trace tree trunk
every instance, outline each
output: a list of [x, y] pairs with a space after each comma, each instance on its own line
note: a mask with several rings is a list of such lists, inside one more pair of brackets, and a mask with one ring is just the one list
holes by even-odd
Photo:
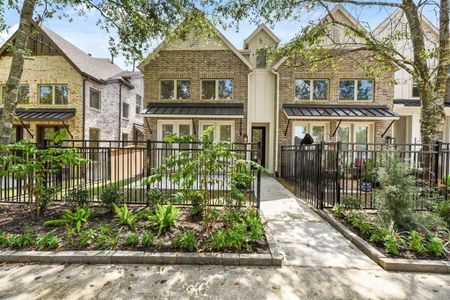
[[6, 144], [10, 143], [11, 136], [17, 103], [18, 93], [20, 81], [23, 71], [25, 56], [28, 39], [31, 33], [31, 26], [36, 0], [25, 0], [20, 15], [20, 24], [15, 39], [11, 67], [8, 79], [5, 88], [3, 113], [0, 119], [0, 144]]

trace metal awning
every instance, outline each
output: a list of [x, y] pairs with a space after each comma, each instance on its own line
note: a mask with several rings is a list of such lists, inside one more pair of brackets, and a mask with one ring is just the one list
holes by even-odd
[[243, 104], [227, 103], [155, 103], [150, 103], [147, 107], [144, 113], [146, 116], [153, 117], [169, 117], [206, 118], [210, 117], [217, 118], [244, 118], [244, 109]]
[[[75, 116], [76, 109], [45, 109], [32, 108], [28, 109], [16, 109], [16, 115], [20, 120], [25, 121], [61, 121], [66, 120], [74, 116]], [[0, 109], [0, 115], [3, 114], [3, 109]]]
[[304, 104], [284, 104], [283, 106], [284, 112], [289, 119], [315, 119], [328, 120], [332, 119], [349, 120], [395, 120], [399, 119], [399, 115], [391, 110], [387, 106], [371, 105], [320, 105], [312, 104], [308, 105]]
[[139, 132], [139, 133], [144, 134], [144, 126], [141, 124], [133, 123], [133, 128]]

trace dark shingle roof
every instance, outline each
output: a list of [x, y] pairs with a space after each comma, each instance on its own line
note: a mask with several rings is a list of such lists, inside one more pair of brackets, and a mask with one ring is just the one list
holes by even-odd
[[[420, 107], [421, 105], [421, 100], [419, 99], [394, 99], [394, 104], [401, 105], [403, 105], [407, 107]], [[450, 107], [450, 102], [446, 102], [444, 103], [445, 107]]]
[[363, 119], [372, 118], [397, 118], [398, 114], [390, 110], [387, 106], [369, 105], [326, 105], [304, 104], [283, 104], [284, 111], [288, 117], [322, 118], [327, 117], [327, 118], [334, 117], [337, 119], [342, 118], [359, 118]]
[[243, 116], [244, 114], [243, 104], [223, 104], [219, 103], [217, 104], [211, 103], [207, 104], [203, 103], [150, 103], [145, 110], [145, 114], [150, 115], [189, 115], [196, 116], [194, 115], [202, 116], [206, 115], [223, 116]]
[[[74, 116], [75, 116], [76, 109], [39, 109], [32, 108], [28, 109], [16, 109], [16, 116], [21, 120], [66, 120]], [[0, 109], [0, 116], [3, 112], [3, 109]]]

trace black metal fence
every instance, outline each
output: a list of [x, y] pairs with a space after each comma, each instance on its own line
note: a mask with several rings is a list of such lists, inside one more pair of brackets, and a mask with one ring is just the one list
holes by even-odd
[[376, 144], [336, 143], [323, 143], [318, 144], [291, 146], [283, 146], [281, 150], [281, 177], [291, 185], [297, 195], [317, 208], [329, 208], [343, 201], [344, 197], [351, 197], [358, 200], [362, 207], [366, 209], [376, 209], [374, 191], [381, 187], [378, 180], [377, 167], [393, 158], [398, 159], [410, 165], [412, 174], [420, 191], [415, 198], [415, 209], [424, 209], [424, 199], [438, 195], [446, 199], [450, 199], [450, 144], [440, 142], [432, 145], [414, 144]]
[[[155, 189], [161, 190], [167, 195], [172, 195], [180, 191], [180, 186], [170, 180], [170, 175], [176, 172], [175, 168], [167, 170], [161, 181], [153, 185], [145, 184], [144, 180], [154, 173], [156, 167], [166, 162], [168, 158], [180, 151], [188, 151], [193, 158], [201, 150], [202, 144], [193, 142], [183, 143], [172, 143], [160, 141], [110, 141], [100, 140], [96, 141], [68, 140], [56, 145], [47, 141], [43, 147], [54, 147], [75, 149], [82, 157], [88, 160], [88, 164], [76, 165], [66, 165], [47, 177], [47, 185], [56, 188], [53, 201], [64, 201], [70, 192], [76, 190], [87, 190], [90, 202], [98, 202], [100, 196], [108, 186], [113, 186], [125, 195], [125, 202], [131, 204], [142, 204], [146, 203], [148, 191]], [[0, 178], [0, 202], [11, 203], [33, 203], [33, 173], [25, 179], [15, 177], [13, 173]], [[210, 173], [208, 189], [212, 205], [223, 206], [230, 195], [231, 175], [231, 160], [224, 158], [220, 161], [224, 164], [223, 170]], [[249, 167], [247, 171], [255, 178], [252, 182], [244, 191], [246, 197], [246, 204], [259, 208], [261, 171]], [[237, 154], [239, 158], [253, 160], [257, 162], [260, 160], [260, 145], [255, 143], [235, 143], [230, 145], [231, 151]], [[201, 181], [199, 177], [194, 183], [194, 189], [205, 189], [199, 185]], [[185, 202], [183, 204], [189, 205], [191, 203]]]

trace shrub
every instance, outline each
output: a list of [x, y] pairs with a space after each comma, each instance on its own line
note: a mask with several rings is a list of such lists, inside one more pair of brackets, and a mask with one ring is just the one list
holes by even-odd
[[360, 209], [362, 206], [361, 202], [357, 197], [351, 196], [344, 196], [341, 202], [342, 207], [347, 208], [356, 209]]
[[400, 236], [396, 233], [389, 233], [385, 238], [385, 248], [386, 252], [395, 256], [397, 256], [399, 253], [400, 246], [402, 241]]
[[412, 222], [412, 216], [414, 200], [414, 196], [417, 190], [415, 183], [415, 178], [411, 174], [409, 165], [396, 159], [391, 159], [381, 167], [378, 171], [381, 188], [375, 191], [375, 200], [377, 204], [379, 214], [385, 223], [389, 223], [393, 220], [395, 228], [402, 229], [406, 229], [410, 227]]
[[189, 230], [182, 233], [180, 233], [176, 234], [172, 240], [172, 245], [176, 248], [192, 252], [196, 250], [197, 248], [197, 242], [196, 237], [194, 231], [190, 230]]
[[232, 249], [239, 251], [250, 248], [249, 243], [249, 237], [246, 228], [245, 224], [236, 224], [231, 228], [221, 229], [213, 233], [210, 238], [210, 241], [214, 250], [222, 250], [227, 248]]
[[127, 246], [132, 247], [130, 246], [135, 246], [139, 244], [139, 238], [137, 234], [132, 232], [129, 232], [125, 238], [125, 240], [124, 244]]
[[444, 200], [437, 204], [436, 211], [439, 216], [447, 223], [447, 227], [450, 227], [450, 200]]
[[151, 247], [153, 243], [154, 239], [154, 236], [152, 232], [150, 231], [144, 231], [143, 234], [142, 241], [142, 245], [145, 247]]
[[260, 241], [264, 239], [264, 225], [262, 222], [261, 218], [257, 212], [256, 210], [249, 210], [246, 215], [244, 220], [247, 227], [248, 234], [251, 241], [256, 241], [254, 242]]
[[36, 187], [34, 192], [37, 199], [36, 201], [38, 206], [37, 205], [38, 212], [39, 214], [43, 214], [47, 211], [48, 207], [52, 201], [53, 202], [56, 198], [57, 193], [58, 195], [59, 189], [56, 187], [47, 186], [43, 185], [40, 185]]
[[147, 216], [150, 222], [157, 227], [157, 232], [158, 236], [169, 228], [174, 224], [180, 212], [179, 209], [176, 208], [170, 203], [165, 206], [157, 205], [156, 209], [152, 214], [148, 214]]
[[331, 209], [331, 213], [332, 213], [334, 217], [338, 218], [338, 219], [343, 217], [344, 215], [343, 210], [341, 205], [337, 204]]
[[159, 189], [150, 189], [146, 194], [146, 202], [147, 206], [151, 209], [153, 209], [158, 205], [162, 205], [164, 201], [164, 196], [163, 192]]
[[443, 240], [436, 236], [432, 236], [429, 240], [429, 242], [426, 248], [427, 252], [435, 255], [439, 257], [444, 256], [445, 252], [445, 248], [444, 245]]
[[99, 197], [100, 200], [103, 206], [110, 212], [114, 212], [114, 204], [118, 206], [119, 205], [124, 202], [124, 193], [118, 189], [120, 188], [116, 186], [111, 184], [112, 185], [107, 185], [102, 191], [102, 192]]
[[107, 245], [110, 249], [115, 247], [117, 246], [120, 239], [120, 231], [107, 237]]
[[[445, 222], [437, 213], [425, 211], [420, 211], [418, 212], [414, 212], [413, 215], [413, 222], [417, 230], [423, 231], [425, 232], [429, 231], [433, 231], [447, 227]], [[425, 228], [426, 230], [423, 229]]]
[[426, 251], [424, 243], [424, 238], [422, 234], [414, 230], [410, 232], [409, 237], [409, 248], [410, 250], [419, 254], [424, 254]]
[[189, 194], [189, 202], [190, 202], [192, 206], [191, 211], [191, 217], [195, 218], [196, 217], [202, 217], [205, 206], [205, 197], [202, 191], [194, 191]]
[[90, 202], [89, 195], [89, 191], [85, 189], [81, 188], [77, 188], [68, 192], [68, 193], [65, 197], [65, 201], [69, 206], [73, 208], [78, 207], [84, 207], [89, 205], [89, 200]]
[[60, 243], [60, 239], [53, 232], [49, 232], [49, 233], [43, 235], [39, 235], [36, 239], [36, 249], [40, 251], [44, 249], [53, 250], [57, 249], [59, 247]]
[[34, 241], [33, 236], [30, 234], [16, 234], [2, 233], [0, 236], [0, 247], [18, 248], [21, 249], [26, 248], [32, 245]]
[[136, 221], [140, 218], [140, 214], [132, 214], [130, 210], [128, 210], [128, 208], [126, 204], [125, 204], [120, 208], [114, 203], [113, 202], [113, 207], [117, 217], [121, 225], [127, 226], [131, 231], [135, 231], [136, 229]]
[[45, 227], [46, 226], [50, 226], [69, 225], [74, 225], [77, 232], [79, 232], [80, 231], [83, 224], [86, 223], [90, 215], [90, 211], [88, 207], [84, 207], [84, 208], [77, 207], [74, 211], [64, 210], [64, 212], [61, 218], [59, 219], [51, 220], [44, 222]]
[[96, 235], [94, 230], [93, 229], [90, 229], [80, 232], [79, 237], [79, 245], [81, 248], [85, 248], [91, 245], [95, 240]]
[[374, 226], [370, 237], [370, 241], [374, 243], [379, 244], [384, 242], [386, 237], [389, 233], [389, 229], [385, 227], [379, 226]]

